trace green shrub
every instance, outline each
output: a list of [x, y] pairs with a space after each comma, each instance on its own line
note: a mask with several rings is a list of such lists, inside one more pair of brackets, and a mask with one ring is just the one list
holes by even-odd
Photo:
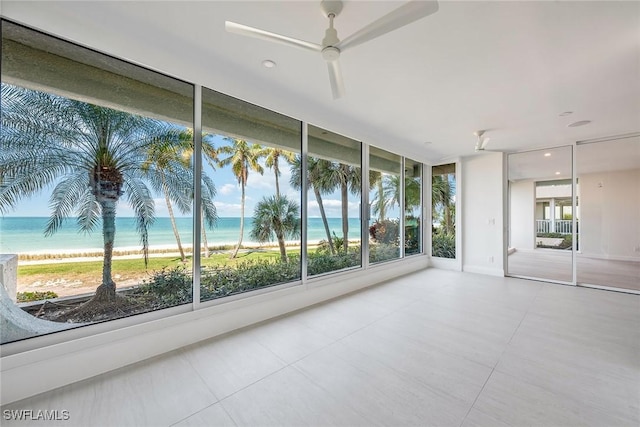
[[361, 265], [360, 248], [358, 247], [349, 248], [347, 253], [340, 251], [333, 255], [322, 250], [318, 250], [314, 253], [309, 253], [307, 268], [308, 275], [316, 275], [338, 270], [349, 268]]
[[573, 245], [572, 244], [572, 234], [548, 233], [538, 233], [536, 237], [543, 238], [547, 238], [564, 239], [557, 245], [545, 245], [538, 242], [536, 246], [539, 248], [565, 249], [571, 249]]
[[559, 233], [537, 233], [537, 237], [544, 238], [564, 238], [566, 235]]
[[[319, 242], [315, 252], [319, 254], [331, 255], [331, 249], [328, 241], [323, 239]], [[335, 252], [339, 253], [344, 251], [343, 242], [344, 244], [344, 240], [342, 237], [338, 237], [333, 231], [332, 241]]]
[[566, 235], [564, 235], [564, 238], [560, 245], [561, 248], [566, 249], [572, 248], [572, 235], [570, 234]]
[[239, 263], [235, 267], [227, 266], [218, 266], [203, 268], [201, 275], [201, 296], [203, 300], [213, 299], [288, 282], [300, 279], [300, 262], [298, 256], [289, 256], [287, 261], [253, 260]]
[[398, 220], [386, 219], [382, 221], [377, 221], [369, 227], [369, 232], [370, 236], [374, 242], [384, 244], [392, 244], [399, 245], [399, 224]]
[[151, 297], [154, 301], [152, 302], [154, 309], [165, 308], [192, 302], [192, 277], [185, 267], [180, 266], [169, 269], [167, 267], [155, 272], [150, 280], [143, 283], [137, 290], [136, 295], [141, 295]]
[[433, 249], [432, 253], [434, 257], [451, 258], [456, 258], [455, 235], [446, 234], [442, 233], [434, 233], [432, 241], [433, 245]]
[[28, 302], [39, 301], [49, 299], [58, 298], [58, 296], [55, 292], [51, 291], [37, 291], [33, 292], [17, 292], [16, 297], [17, 302]]
[[420, 229], [419, 225], [413, 225], [411, 226], [405, 226], [405, 254], [408, 255], [420, 253], [420, 241], [421, 243]]
[[379, 244], [375, 245], [370, 245], [370, 263], [376, 263], [399, 258], [400, 255], [398, 246], [391, 244]]

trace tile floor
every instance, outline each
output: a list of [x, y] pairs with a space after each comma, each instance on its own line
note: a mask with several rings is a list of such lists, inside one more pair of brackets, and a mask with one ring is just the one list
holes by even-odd
[[[2, 409], [69, 410], [70, 420], [57, 423], [66, 426], [376, 426], [531, 426], [640, 426], [640, 296], [509, 278], [500, 278], [430, 269], [285, 317], [205, 342], [2, 408]], [[29, 423], [3, 420], [2, 426], [25, 426]], [[41, 420], [31, 424], [46, 425]]]

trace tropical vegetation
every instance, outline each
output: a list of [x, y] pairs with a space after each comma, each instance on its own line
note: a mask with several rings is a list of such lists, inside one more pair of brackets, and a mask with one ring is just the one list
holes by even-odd
[[[246, 196], [246, 187], [250, 170], [252, 170], [263, 176], [264, 168], [260, 165], [259, 160], [267, 154], [265, 149], [260, 144], [252, 144], [243, 139], [231, 138], [224, 138], [232, 144], [219, 147], [218, 152], [218, 164], [223, 167], [226, 166], [231, 166], [233, 172], [236, 177], [241, 188], [240, 228], [238, 243], [229, 258], [236, 258], [242, 244], [244, 229], [244, 219]], [[226, 155], [226, 157], [221, 157], [221, 155]]]
[[438, 224], [438, 227], [433, 227], [432, 240], [432, 252], [433, 256], [447, 258], [455, 258], [455, 182], [449, 174], [434, 174], [432, 177], [432, 216], [434, 223]]
[[[18, 202], [48, 187], [53, 187], [50, 198], [51, 213], [45, 233], [54, 234], [66, 218], [76, 216], [78, 228], [83, 232], [90, 232], [101, 227], [104, 245], [102, 280], [88, 306], [116, 302], [116, 286], [112, 272], [112, 256], [116, 231], [115, 227], [116, 207], [120, 201], [126, 201], [133, 210], [146, 262], [148, 247], [148, 231], [155, 219], [155, 204], [153, 198], [153, 189], [162, 189], [170, 200], [182, 208], [191, 202], [194, 177], [191, 168], [177, 156], [165, 156], [165, 152], [178, 154], [185, 146], [184, 129], [165, 122], [72, 99], [2, 83], [2, 131], [0, 139], [0, 214], [15, 207]], [[203, 179], [203, 215], [212, 225], [215, 221], [215, 208], [212, 201], [215, 191], [212, 181]], [[170, 166], [171, 174], [164, 170]]]
[[[80, 232], [101, 231], [103, 238], [102, 260], [94, 262], [76, 262], [20, 266], [20, 274], [25, 277], [46, 274], [75, 274], [88, 282], [95, 281], [97, 287], [93, 296], [79, 309], [76, 317], [66, 315], [57, 320], [88, 321], [119, 317], [118, 310], [126, 301], [138, 313], [190, 302], [192, 298], [192, 258], [185, 250], [176, 222], [176, 214], [190, 214], [194, 204], [194, 137], [192, 129], [155, 119], [38, 91], [2, 84], [2, 132], [0, 142], [0, 214], [10, 211], [19, 203], [44, 190], [50, 189], [50, 216], [45, 233], [53, 235], [68, 218], [75, 218]], [[303, 180], [317, 202], [326, 236], [307, 256], [307, 273], [311, 276], [362, 265], [360, 245], [349, 241], [349, 197], [361, 195], [361, 167], [309, 155], [302, 171], [302, 155], [274, 147], [268, 147], [238, 138], [205, 134], [202, 139], [202, 156], [210, 170], [230, 168], [240, 188], [240, 237], [232, 249], [210, 255], [206, 231], [216, 226], [215, 184], [205, 172], [201, 174], [202, 237], [205, 252], [200, 265], [201, 300], [207, 300], [300, 279], [300, 248], [287, 248], [287, 240], [299, 239], [301, 230], [300, 205], [280, 190], [283, 164], [290, 166], [290, 186], [301, 191]], [[377, 219], [371, 228], [370, 262], [378, 262], [399, 257], [399, 220], [387, 218], [387, 212], [400, 204], [404, 195], [405, 218], [412, 218], [413, 211], [420, 206], [420, 183], [407, 178], [402, 189], [400, 176], [373, 172], [369, 176], [369, 188], [378, 190], [371, 203]], [[263, 250], [245, 251], [239, 256], [245, 227], [246, 189], [250, 174], [263, 175], [265, 167], [271, 169], [275, 177], [275, 193], [265, 196], [255, 205], [249, 235], [258, 243], [277, 242], [279, 251]], [[116, 206], [125, 202], [134, 213], [147, 271], [142, 271], [139, 259], [114, 259]], [[149, 258], [149, 230], [156, 218], [155, 199], [158, 195], [164, 199], [180, 258], [168, 256]], [[330, 229], [324, 198], [339, 194], [341, 228], [339, 235]], [[53, 293], [22, 293], [23, 300], [55, 298]], [[137, 285], [126, 289], [117, 288], [115, 279], [136, 281]], [[215, 148], [213, 136], [227, 143]]]
[[276, 196], [265, 197], [256, 205], [253, 217], [253, 226], [251, 232], [251, 237], [261, 243], [272, 241], [274, 235], [278, 243], [282, 262], [286, 262], [287, 258], [285, 242], [286, 237], [297, 238], [300, 236], [300, 227], [299, 208], [296, 202], [290, 200], [285, 196]]

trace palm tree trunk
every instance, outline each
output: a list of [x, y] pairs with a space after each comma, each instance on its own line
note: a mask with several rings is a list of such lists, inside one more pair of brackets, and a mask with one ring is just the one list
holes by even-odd
[[241, 182], [241, 208], [240, 227], [240, 231], [239, 240], [237, 245], [235, 249], [230, 258], [236, 258], [240, 247], [242, 243], [244, 230], [244, 221], [245, 199], [245, 186], [244, 182]]
[[175, 236], [182, 262], [186, 262], [186, 257], [181, 243], [181, 239], [178, 230], [173, 211], [172, 206], [164, 180], [164, 176], [162, 177], [163, 183], [163, 187], [165, 198], [165, 200], [171, 223], [174, 235]]
[[314, 185], [313, 189], [318, 204], [326, 234], [331, 254], [335, 254], [335, 249], [333, 241], [328, 224], [328, 222], [324, 208], [320, 192]]
[[348, 218], [348, 187], [346, 182], [341, 183], [342, 214], [342, 220], [343, 242], [343, 248], [346, 254], [348, 247], [348, 233], [349, 229]]
[[284, 235], [280, 232], [281, 233], [276, 233], [277, 238], [282, 262], [286, 262], [287, 261], [287, 257], [285, 245]]
[[104, 254], [103, 261], [102, 284], [99, 285], [92, 300], [99, 302], [111, 302], [116, 300], [116, 285], [112, 278], [112, 267], [113, 251], [116, 227], [115, 228], [116, 207], [117, 201], [113, 200], [104, 200], [100, 202], [102, 214], [103, 226], [103, 232]]
[[379, 216], [379, 222], [381, 222], [385, 219], [386, 215], [386, 211], [385, 206], [386, 206], [386, 202], [384, 194], [384, 189], [382, 180], [382, 176], [381, 176], [379, 181], [378, 182], [378, 194]]
[[444, 215], [443, 213], [445, 225], [445, 230], [446, 234], [452, 235], [454, 234], [453, 229], [453, 224], [451, 210], [448, 202], [444, 206]]
[[280, 198], [279, 175], [279, 171], [277, 163], [277, 159], [274, 164], [275, 181], [276, 193], [276, 197], [278, 201]]
[[201, 217], [201, 223], [202, 241], [204, 253], [204, 257], [207, 258], [211, 255], [209, 250], [206, 232], [204, 220], [204, 214], [202, 214]]

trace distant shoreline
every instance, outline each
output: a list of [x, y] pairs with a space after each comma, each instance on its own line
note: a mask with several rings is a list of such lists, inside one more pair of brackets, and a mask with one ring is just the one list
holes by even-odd
[[[24, 252], [15, 254], [23, 265], [65, 262], [90, 261], [102, 259], [104, 250], [96, 248], [86, 248], [84, 249], [60, 249]], [[154, 245], [149, 247], [149, 256], [153, 257], [174, 256], [180, 254], [177, 245]], [[120, 247], [114, 248], [113, 257], [116, 259], [142, 257], [142, 248], [130, 246], [128, 247]], [[278, 250], [278, 242], [260, 243], [251, 241], [242, 243], [241, 248], [245, 250]], [[209, 251], [230, 251], [234, 249], [237, 242], [230, 242], [226, 244], [209, 245]], [[287, 248], [300, 248], [302, 242], [298, 241], [286, 241], [285, 243]], [[183, 248], [187, 255], [191, 255], [192, 244], [183, 244]], [[321, 240], [308, 241], [309, 248], [315, 248], [320, 244]], [[349, 242], [359, 244], [360, 240], [354, 239]]]
[[[47, 223], [47, 217], [0, 217], [0, 253], [17, 254], [27, 257], [40, 256], [47, 254], [55, 255], [101, 253], [103, 249], [103, 238], [99, 230], [89, 233], [79, 232], [74, 221], [66, 221], [53, 235], [45, 236], [43, 232]], [[224, 217], [219, 219], [215, 230], [207, 230], [206, 241], [211, 248], [234, 247], [239, 237], [240, 218]], [[116, 250], [131, 254], [141, 250], [140, 235], [136, 228], [135, 218], [123, 217], [116, 219], [116, 232], [115, 242]], [[149, 231], [148, 239], [151, 251], [164, 251], [177, 247], [176, 238], [169, 218], [159, 217]], [[177, 218], [177, 225], [184, 247], [190, 247], [193, 243], [193, 225], [190, 218]], [[326, 232], [321, 219], [309, 218], [308, 237], [310, 242], [326, 239]], [[243, 245], [249, 247], [265, 247], [250, 237], [250, 218], [245, 218]], [[341, 235], [342, 224], [341, 219], [329, 218], [330, 231]], [[361, 225], [357, 219], [350, 218], [350, 230], [354, 233], [351, 237], [358, 238]], [[270, 244], [276, 245], [275, 241]]]

